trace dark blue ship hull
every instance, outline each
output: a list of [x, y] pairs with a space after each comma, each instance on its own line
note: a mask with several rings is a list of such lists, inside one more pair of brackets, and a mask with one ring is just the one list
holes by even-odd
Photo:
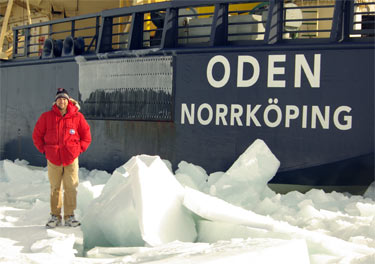
[[[80, 165], [89, 169], [102, 169], [110, 172], [133, 156], [139, 154], [159, 155], [164, 159], [170, 160], [175, 168], [183, 160], [202, 166], [208, 172], [225, 171], [252, 142], [259, 138], [265, 141], [282, 165], [271, 183], [278, 183], [323, 186], [368, 186], [374, 179], [374, 38], [363, 41], [353, 41], [345, 40], [303, 44], [290, 42], [282, 42], [270, 45], [216, 45], [205, 47], [144, 49], [142, 54], [130, 51], [87, 54], [78, 58], [73, 56], [28, 60], [17, 60], [0, 63], [1, 94], [0, 117], [1, 130], [0, 159], [25, 159], [34, 165], [45, 166], [45, 159], [33, 146], [31, 136], [34, 125], [40, 114], [50, 108], [56, 87], [67, 88], [72, 97], [79, 99], [92, 131], [93, 141], [88, 151], [81, 156]], [[131, 71], [138, 72], [139, 63], [155, 64], [166, 68], [158, 73], [154, 68], [138, 74], [144, 79], [151, 78], [158, 82], [168, 75], [166, 80], [150, 89], [129, 87], [125, 84], [112, 90], [94, 83], [102, 80], [113, 85], [117, 79], [135, 81], [125, 78], [137, 78]], [[112, 72], [117, 68], [110, 64], [125, 65], [124, 76], [100, 76], [101, 63]], [[97, 67], [97, 72], [92, 72], [90, 67]]]

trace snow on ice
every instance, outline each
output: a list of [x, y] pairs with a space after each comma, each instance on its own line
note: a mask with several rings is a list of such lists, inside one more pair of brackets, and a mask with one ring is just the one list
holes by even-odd
[[174, 174], [169, 163], [157, 156], [140, 155], [134, 157], [110, 174], [103, 171], [80, 169], [80, 184], [78, 188], [78, 206], [75, 216], [83, 222], [81, 228], [60, 227], [47, 230], [45, 226], [49, 213], [49, 185], [46, 168], [28, 166], [27, 161], [0, 161], [0, 263], [206, 263], [288, 263], [314, 263], [318, 264], [341, 263], [375, 263], [375, 182], [371, 185], [363, 196], [355, 196], [336, 192], [328, 193], [315, 189], [304, 194], [294, 191], [283, 195], [275, 193], [267, 186], [267, 182], [277, 173], [280, 163], [262, 140], [256, 140], [226, 172], [216, 172], [209, 175], [200, 167], [182, 160]]

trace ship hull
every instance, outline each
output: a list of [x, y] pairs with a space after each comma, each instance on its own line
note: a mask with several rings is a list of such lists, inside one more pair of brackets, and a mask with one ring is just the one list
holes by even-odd
[[[140, 154], [160, 155], [164, 159], [170, 160], [174, 168], [183, 160], [202, 166], [207, 172], [226, 171], [241, 153], [256, 139], [263, 139], [282, 164], [272, 183], [279, 183], [323, 186], [368, 185], [374, 180], [374, 60], [374, 48], [370, 45], [351, 45], [336, 47], [322, 44], [318, 49], [310, 50], [289, 46], [281, 48], [245, 50], [226, 49], [221, 51], [199, 52], [186, 51], [169, 55], [171, 61], [169, 70], [172, 74], [169, 118], [161, 121], [134, 120], [103, 117], [98, 118], [89, 113], [88, 121], [92, 131], [93, 141], [88, 151], [80, 156], [80, 165], [89, 169], [102, 169], [110, 172], [127, 161], [132, 156]], [[73, 98], [79, 98], [83, 105], [80, 64], [73, 60], [57, 61], [40, 61], [36, 63], [26, 63], [15, 66], [1, 67], [1, 159], [24, 159], [35, 165], [44, 166], [46, 162], [42, 154], [38, 153], [32, 143], [31, 134], [36, 121], [40, 114], [51, 107], [56, 86], [68, 88]], [[161, 61], [164, 57], [157, 54], [150, 58]], [[99, 102], [98, 106], [105, 107], [105, 102]], [[89, 62], [95, 64], [95, 58]]]
[[312, 186], [367, 186], [374, 181], [374, 57], [375, 4], [361, 1], [264, 1], [250, 0], [174, 1], [107, 10], [97, 13], [21, 26], [13, 28], [13, 56], [8, 62], [0, 61], [0, 159], [25, 159], [33, 165], [46, 166], [45, 157], [34, 148], [31, 136], [36, 122], [41, 113], [50, 110], [57, 87], [63, 87], [80, 103], [82, 112], [90, 124], [93, 141], [88, 150], [80, 156], [80, 165], [89, 169], [99, 169], [111, 172], [137, 154], [158, 155], [171, 162], [175, 170], [181, 160], [201, 166], [209, 173], [228, 170], [235, 160], [257, 139], [263, 140], [280, 161], [280, 168], [270, 183]]

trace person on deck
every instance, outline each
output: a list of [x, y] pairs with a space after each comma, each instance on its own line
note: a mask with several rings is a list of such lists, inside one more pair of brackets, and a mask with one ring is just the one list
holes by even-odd
[[[78, 156], [82, 153], [87, 150], [91, 142], [91, 136], [90, 127], [82, 113], [79, 112], [80, 108], [78, 104], [74, 99], [70, 98], [68, 92], [62, 88], [58, 88], [53, 105], [51, 110], [43, 113], [36, 123], [32, 136], [34, 144], [40, 153], [45, 155], [47, 160], [48, 176], [51, 188], [50, 198], [51, 216], [46, 225], [48, 229], [63, 225], [62, 224], [61, 208], [64, 207], [64, 220], [65, 226], [77, 227], [81, 223], [74, 218], [74, 211], [76, 209], [77, 187], [79, 182], [78, 173], [79, 167]], [[62, 198], [62, 190], [64, 190], [63, 200]]]

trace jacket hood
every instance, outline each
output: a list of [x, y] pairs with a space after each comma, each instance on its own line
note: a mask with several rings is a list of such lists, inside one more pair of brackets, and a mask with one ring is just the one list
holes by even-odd
[[80, 110], [80, 105], [79, 104], [75, 99], [71, 98], [69, 100], [73, 105], [77, 107], [78, 111]]

